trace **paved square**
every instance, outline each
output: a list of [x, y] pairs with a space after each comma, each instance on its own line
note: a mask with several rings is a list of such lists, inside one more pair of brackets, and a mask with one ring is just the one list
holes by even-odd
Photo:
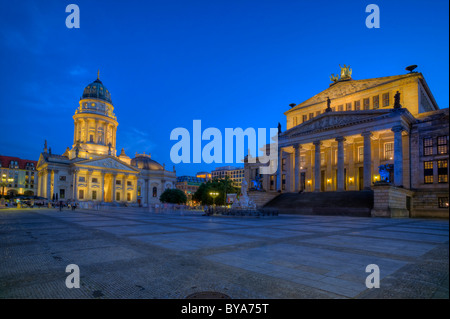
[[[107, 211], [28, 209], [0, 209], [0, 298], [183, 298], [195, 292], [214, 291], [224, 293], [233, 298], [449, 298], [449, 220], [385, 219], [320, 216], [299, 216], [285, 215], [263, 218], [239, 217], [207, 217], [197, 212], [183, 211], [151, 212], [141, 208], [115, 208]], [[67, 264], [76, 264], [80, 267], [81, 289], [69, 289], [65, 287]], [[369, 289], [364, 285], [368, 274], [365, 270], [368, 264], [377, 264], [380, 270], [380, 289]]]

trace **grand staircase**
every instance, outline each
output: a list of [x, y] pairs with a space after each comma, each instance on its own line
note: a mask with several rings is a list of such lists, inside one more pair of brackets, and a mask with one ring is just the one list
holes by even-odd
[[261, 208], [262, 207], [269, 202], [279, 195], [279, 193], [275, 192], [269, 192], [253, 191], [249, 191], [248, 194], [249, 198], [256, 204], [257, 208]]
[[324, 192], [285, 193], [280, 194], [264, 205], [264, 208], [273, 208], [278, 210], [280, 214], [324, 215], [356, 216], [361, 217], [370, 217], [374, 201], [374, 195], [372, 190], [365, 191]]

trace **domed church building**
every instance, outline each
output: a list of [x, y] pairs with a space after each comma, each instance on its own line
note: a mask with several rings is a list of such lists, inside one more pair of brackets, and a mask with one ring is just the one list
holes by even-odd
[[138, 154], [132, 159], [126, 155], [124, 149], [117, 155], [116, 135], [118, 124], [109, 90], [104, 86], [98, 75], [97, 79], [85, 88], [74, 115], [74, 134], [72, 148], [68, 147], [62, 155], [53, 154], [45, 141], [44, 148], [37, 165], [38, 177], [38, 196], [65, 201], [92, 202], [100, 202], [116, 204], [139, 205], [146, 206], [159, 203], [159, 197], [166, 188], [174, 188], [176, 180], [175, 168], [171, 171], [166, 170], [164, 166], [153, 160], [149, 154]]

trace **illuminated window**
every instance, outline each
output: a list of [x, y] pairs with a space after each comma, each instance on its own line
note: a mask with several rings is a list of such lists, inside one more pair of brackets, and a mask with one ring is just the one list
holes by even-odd
[[303, 115], [302, 118], [302, 123], [306, 122], [307, 120], [307, 115]]
[[286, 169], [286, 158], [282, 158], [282, 171], [285, 171]]
[[439, 136], [437, 139], [437, 148], [438, 154], [447, 154], [448, 152], [448, 137], [446, 136]]
[[346, 111], [351, 111], [352, 109], [352, 103], [346, 103]]
[[94, 190], [92, 192], [92, 200], [96, 200], [97, 198], [97, 192], [98, 191]]
[[84, 190], [79, 190], [79, 194], [78, 198], [80, 199], [84, 199]]
[[364, 110], [369, 110], [370, 108], [370, 99], [368, 98], [366, 98], [363, 100], [363, 104]]
[[128, 192], [127, 195], [127, 201], [131, 201], [131, 193]]
[[344, 111], [344, 106], [342, 105], [338, 105], [338, 111]]
[[321, 111], [316, 111], [316, 116], [320, 115], [321, 113]]
[[120, 192], [116, 192], [116, 201], [120, 201]]
[[438, 169], [438, 182], [441, 183], [448, 183], [448, 161], [446, 160], [439, 160], [437, 161]]
[[309, 113], [309, 120], [310, 120], [314, 117], [314, 113]]
[[377, 96], [373, 96], [372, 100], [373, 104], [373, 109], [378, 109], [379, 107], [379, 95], [375, 95]]
[[92, 183], [98, 183], [98, 178], [92, 178]]
[[433, 154], [433, 138], [424, 138], [423, 141], [423, 152], [424, 156], [434, 155]]
[[93, 143], [94, 141], [94, 135], [90, 135], [89, 140], [89, 141]]
[[153, 197], [157, 197], [157, 187], [153, 187]]
[[356, 110], [360, 110], [360, 101], [358, 100], [359, 101], [354, 101], [354, 109]]
[[79, 178], [79, 182], [85, 182], [85, 177], [81, 176]]
[[383, 103], [383, 107], [385, 107], [389, 106], [389, 93], [386, 93], [382, 95]]
[[324, 152], [321, 152], [320, 155], [320, 159], [321, 165], [326, 165], [326, 160]]
[[385, 157], [384, 155], [385, 160], [393, 160], [394, 156], [394, 143], [392, 142], [388, 142], [390, 143], [385, 143], [384, 145], [385, 151], [384, 149]]
[[363, 162], [364, 160], [364, 147], [358, 147], [358, 160], [359, 162]]
[[427, 184], [431, 184], [434, 182], [433, 177], [433, 161], [428, 161], [424, 162], [424, 183]]

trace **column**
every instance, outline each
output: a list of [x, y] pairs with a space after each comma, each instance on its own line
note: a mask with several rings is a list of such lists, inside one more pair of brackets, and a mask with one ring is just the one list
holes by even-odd
[[73, 140], [73, 144], [76, 144], [77, 138], [77, 122], [75, 119], [74, 124], [74, 131]]
[[115, 202], [116, 200], [116, 182], [117, 174], [115, 173], [113, 174], [113, 178], [112, 195], [112, 202]]
[[73, 172], [73, 194], [72, 198], [73, 200], [77, 200], [78, 195], [77, 192], [78, 174], [78, 170], [76, 168]]
[[282, 148], [279, 148], [278, 166], [277, 175], [277, 190], [281, 192], [282, 188], [281, 186], [282, 182], [282, 157], [283, 153]]
[[344, 171], [344, 144], [345, 138], [341, 136], [334, 139], [338, 142], [337, 157], [337, 191], [344, 191], [345, 180]]
[[126, 185], [127, 177], [125, 174], [122, 179], [122, 196], [121, 200], [124, 201], [126, 201], [126, 190], [127, 186]]
[[102, 201], [104, 202], [105, 200], [104, 195], [105, 197], [105, 173], [103, 172], [101, 172], [101, 200]]
[[46, 195], [47, 199], [52, 200], [51, 187], [51, 171], [47, 170], [46, 173], [47, 173], [46, 178]]
[[88, 120], [86, 119], [84, 119], [84, 124], [85, 122], [84, 129], [84, 142], [88, 142], [89, 140], [89, 129]]
[[95, 125], [94, 123], [95, 128], [94, 137], [94, 142], [97, 143], [98, 143], [99, 134], [98, 133], [98, 120], [95, 120]]
[[371, 189], [372, 179], [372, 167], [371, 163], [372, 159], [371, 152], [371, 141], [372, 133], [370, 132], [364, 132], [360, 135], [362, 135], [364, 139], [364, 155], [363, 170], [364, 174], [363, 179], [363, 185], [364, 189]]
[[144, 199], [143, 204], [148, 204], [149, 202], [148, 198], [149, 194], [149, 181], [150, 180], [146, 179], [144, 181], [144, 190], [141, 190], [141, 196]]
[[59, 183], [58, 185], [59, 179], [59, 171], [57, 170], [53, 170], [53, 193], [58, 194], [58, 200], [60, 195], [59, 192]]
[[85, 197], [86, 200], [90, 200], [92, 199], [90, 191], [91, 178], [92, 172], [91, 170], [88, 170], [86, 179], [87, 189], [87, 193]]
[[321, 152], [320, 148], [321, 144], [321, 141], [314, 141], [313, 143], [315, 147], [315, 156], [314, 175], [314, 191], [316, 192], [320, 192], [321, 186]]
[[403, 154], [402, 135], [403, 127], [400, 125], [393, 127], [392, 130], [394, 133], [394, 185], [397, 186], [402, 186], [403, 184]]
[[294, 147], [294, 159], [295, 163], [294, 176], [295, 182], [294, 180], [295, 186], [294, 191], [297, 192], [301, 191], [300, 190], [300, 155], [301, 145], [299, 144], [295, 144]]

